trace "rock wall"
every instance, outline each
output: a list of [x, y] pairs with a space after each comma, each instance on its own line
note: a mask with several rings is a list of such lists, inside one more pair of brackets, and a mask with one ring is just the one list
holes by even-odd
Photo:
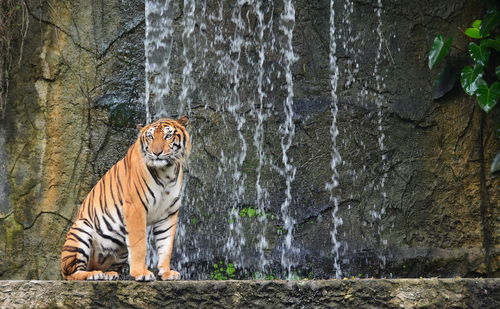
[[[16, 41], [13, 50], [16, 57], [22, 52], [22, 61], [11, 71], [11, 86], [6, 113], [0, 124], [2, 135], [2, 186], [7, 194], [1, 194], [0, 253], [0, 273], [2, 278], [25, 278], [38, 279], [59, 278], [58, 256], [65, 234], [83, 198], [96, 181], [126, 150], [136, 134], [133, 129], [123, 129], [126, 122], [135, 123], [126, 112], [129, 105], [141, 109], [143, 82], [143, 48], [131, 42], [142, 42], [144, 18], [141, 14], [143, 3], [130, 1], [123, 5], [118, 1], [80, 1], [68, 3], [63, 1], [27, 1], [28, 13], [28, 33], [25, 39]], [[127, 72], [128, 63], [138, 64], [136, 69]], [[119, 112], [114, 110], [117, 101], [122, 102]], [[128, 89], [126, 99], [120, 98], [124, 89]]]
[[[342, 13], [337, 14], [338, 31], [347, 41], [349, 33], [365, 35], [337, 48], [341, 75], [339, 86], [338, 144], [343, 163], [339, 166], [340, 184], [335, 193], [340, 197], [339, 217], [344, 218], [337, 235], [341, 242], [341, 261], [344, 276], [499, 276], [499, 180], [486, 172], [500, 146], [495, 131], [500, 113], [498, 109], [485, 116], [471, 97], [464, 96], [458, 87], [441, 101], [431, 101], [432, 76], [427, 67], [426, 54], [435, 33], [458, 36], [453, 57], [464, 61], [467, 41], [455, 31], [482, 15], [482, 1], [453, 1], [417, 3], [413, 1], [382, 1], [381, 25], [376, 15], [377, 1], [354, 1], [349, 25], [343, 24]], [[58, 259], [64, 236], [78, 207], [90, 188], [125, 152], [136, 136], [135, 124], [144, 122], [144, 1], [74, 1], [26, 1], [29, 13], [27, 38], [14, 40], [14, 56], [23, 56], [11, 74], [11, 86], [6, 113], [0, 124], [0, 179], [0, 279], [59, 279]], [[195, 16], [221, 14], [221, 19], [196, 25], [192, 40], [198, 44], [185, 47], [189, 56], [207, 46], [206, 58], [195, 60], [193, 74], [198, 86], [189, 89], [190, 110], [179, 97], [183, 87], [183, 17], [182, 1], [172, 1], [173, 28], [172, 91], [166, 108], [171, 115], [180, 110], [190, 113], [194, 146], [187, 178], [187, 194], [174, 263], [182, 268], [184, 278], [209, 278], [218, 262], [241, 264], [235, 275], [244, 278], [255, 276], [261, 256], [257, 253], [255, 235], [262, 229], [270, 247], [263, 252], [271, 263], [264, 276], [282, 276], [280, 247], [285, 236], [280, 208], [285, 198], [286, 180], [274, 171], [282, 165], [279, 126], [284, 121], [283, 102], [286, 95], [284, 75], [274, 76], [276, 89], [270, 91], [265, 103], [270, 115], [264, 124], [266, 164], [262, 172], [262, 183], [267, 189], [266, 226], [260, 226], [256, 218], [244, 217], [240, 219], [245, 240], [239, 262], [228, 258], [224, 247], [231, 222], [230, 209], [235, 206], [238, 211], [255, 206], [257, 151], [252, 144], [256, 119], [248, 116], [242, 130], [231, 112], [218, 106], [221, 96], [233, 95], [234, 85], [216, 72], [214, 50], [227, 46], [209, 47], [218, 31], [229, 37], [236, 29], [231, 20], [235, 6], [226, 1], [197, 6]], [[334, 276], [331, 234], [333, 205], [324, 184], [331, 178], [329, 35], [330, 1], [296, 1], [293, 47], [298, 59], [293, 66], [295, 135], [288, 154], [297, 170], [293, 185], [290, 212], [295, 219], [294, 244], [299, 250], [294, 271], [298, 277], [327, 278]], [[220, 155], [237, 158], [243, 137], [250, 149], [240, 168], [244, 192], [234, 204], [235, 180], [219, 173], [228, 169]], [[284, 10], [281, 1], [268, 5], [265, 20], [276, 20], [273, 33], [280, 34], [278, 22]], [[256, 18], [249, 5], [241, 7], [249, 36], [256, 27]], [[252, 81], [239, 96], [246, 103], [240, 114], [253, 109]], [[282, 67], [278, 51], [269, 55], [264, 65]], [[248, 79], [256, 73], [252, 63], [242, 63], [240, 69]], [[248, 55], [257, 55], [257, 46], [251, 44], [242, 51]], [[347, 72], [354, 70], [357, 63], [356, 82], [346, 81]], [[374, 70], [383, 78], [383, 87], [377, 90]], [[372, 210], [385, 210], [380, 219], [372, 217]], [[383, 150], [379, 145], [381, 125], [385, 137]], [[375, 29], [380, 26], [382, 41]]]
[[35, 281], [4, 281], [0, 283], [0, 308], [63, 308], [86, 307], [113, 308], [121, 307], [132, 308], [161, 307], [184, 308], [319, 308], [346, 307], [405, 308], [497, 308], [500, 304], [500, 283], [498, 279], [460, 279], [456, 280], [430, 279], [404, 279], [400, 280], [343, 280], [301, 281], [192, 281], [143, 283], [129, 282], [93, 282]]

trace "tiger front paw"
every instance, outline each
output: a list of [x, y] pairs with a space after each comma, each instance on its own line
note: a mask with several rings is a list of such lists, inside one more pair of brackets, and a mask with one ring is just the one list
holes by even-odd
[[118, 280], [119, 276], [117, 272], [112, 271], [112, 272], [93, 271], [91, 272], [87, 272], [88, 276], [84, 279], [89, 280]]
[[149, 270], [145, 270], [143, 271], [138, 271], [132, 272], [131, 270], [131, 275], [135, 280], [136, 281], [145, 282], [157, 280], [154, 274], [150, 271]]
[[180, 273], [176, 271], [170, 270], [166, 271], [160, 271], [159, 275], [160, 275], [162, 280], [179, 280], [180, 278]]

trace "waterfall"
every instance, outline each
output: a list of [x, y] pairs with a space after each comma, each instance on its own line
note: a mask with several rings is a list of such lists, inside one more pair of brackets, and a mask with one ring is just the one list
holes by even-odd
[[[294, 1], [239, 0], [234, 3], [160, 0], [146, 0], [146, 36], [144, 41], [146, 60], [146, 121], [186, 114], [195, 122], [190, 129], [193, 140], [193, 154], [186, 177], [186, 191], [177, 234], [174, 266], [182, 271], [185, 278], [204, 279], [211, 278], [215, 263], [231, 264], [239, 270], [241, 277], [264, 277], [269, 274], [289, 279], [296, 278], [304, 259], [303, 243], [296, 236], [300, 211], [295, 190], [300, 174], [294, 150], [300, 136], [296, 124], [301, 107], [294, 95], [295, 63], [300, 60], [295, 50], [294, 34], [296, 26]], [[329, 126], [326, 130], [330, 142], [327, 178], [321, 181], [326, 204], [331, 210], [331, 224], [328, 239], [329, 245], [323, 251], [333, 263], [334, 277], [340, 278], [347, 273], [340, 265], [348, 264], [346, 225], [341, 215], [341, 202], [356, 198], [341, 189], [341, 176], [355, 184], [367, 171], [356, 171], [350, 168], [349, 158], [341, 158], [341, 149], [347, 145], [349, 135], [339, 124], [343, 91], [356, 88], [359, 67], [357, 59], [362, 53], [354, 47], [361, 34], [352, 32], [353, 0], [330, 0], [329, 7], [328, 83], [330, 103], [326, 111], [330, 116]], [[378, 25], [375, 30], [379, 40], [373, 73], [376, 85], [366, 85], [352, 96], [364, 102], [372, 98], [377, 110], [376, 114], [378, 141], [384, 173], [378, 183], [365, 190], [378, 189], [384, 198], [382, 205], [374, 205], [370, 211], [380, 239], [383, 228], [381, 218], [385, 210], [386, 149], [383, 125], [383, 90], [385, 86], [379, 69], [383, 58], [381, 4], [379, 0], [376, 10]], [[205, 125], [213, 125], [209, 133], [204, 130]], [[376, 94], [371, 97], [368, 89], [375, 89]], [[201, 250], [197, 248], [210, 248], [214, 250]]]

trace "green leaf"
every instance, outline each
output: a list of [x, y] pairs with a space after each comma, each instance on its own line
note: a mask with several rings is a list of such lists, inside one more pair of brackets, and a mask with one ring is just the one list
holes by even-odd
[[500, 153], [497, 153], [492, 163], [491, 168], [491, 172], [492, 174], [496, 172], [500, 171]]
[[480, 33], [483, 37], [488, 35], [500, 22], [500, 15], [498, 11], [494, 8], [490, 8], [492, 9], [488, 9], [483, 19], [483, 21], [480, 26]]
[[254, 217], [257, 213], [255, 209], [251, 208], [249, 208], [247, 212], [248, 216], [250, 217]]
[[227, 265], [226, 272], [229, 276], [230, 276], [234, 275], [235, 271], [234, 265], [230, 263]]
[[433, 99], [436, 100], [442, 97], [450, 91], [452, 90], [460, 76], [460, 72], [458, 68], [447, 63], [443, 68], [434, 82], [433, 87]]
[[472, 23], [472, 27], [476, 29], [480, 29], [480, 28], [482, 21], [480, 20], [476, 20]]
[[475, 94], [478, 87], [477, 82], [482, 79], [483, 72], [483, 68], [480, 66], [476, 65], [473, 69], [471, 66], [466, 66], [462, 69], [461, 74], [461, 83], [462, 87], [464, 90], [468, 95], [473, 95]]
[[487, 84], [483, 79], [478, 84], [478, 88], [476, 92], [478, 98], [478, 102], [481, 107], [485, 112], [489, 112], [497, 103], [497, 102], [500, 97], [500, 82], [496, 82], [489, 88]]
[[498, 39], [484, 39], [482, 40], [481, 41], [480, 46], [483, 47], [495, 49], [495, 50], [500, 51], [500, 40]]
[[490, 54], [490, 50], [487, 48], [482, 46], [478, 46], [478, 45], [474, 43], [470, 43], [469, 46], [469, 53], [470, 55], [476, 63], [484, 67], [487, 63], [489, 59]]
[[466, 35], [470, 37], [476, 39], [480, 39], [484, 37], [480, 34], [480, 30], [476, 28], [468, 28], [464, 31], [465, 35]]
[[434, 41], [431, 47], [428, 58], [428, 65], [430, 69], [432, 69], [436, 66], [441, 63], [443, 59], [448, 53], [452, 44], [453, 40], [452, 38], [449, 38], [445, 40], [442, 35], [438, 35], [434, 40]]
[[498, 79], [500, 79], [500, 65], [496, 67], [495, 72]]

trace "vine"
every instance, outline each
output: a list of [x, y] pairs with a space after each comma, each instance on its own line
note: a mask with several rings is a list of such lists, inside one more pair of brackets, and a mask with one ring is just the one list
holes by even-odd
[[18, 67], [22, 59], [22, 51], [28, 28], [28, 13], [26, 4], [24, 0], [2, 0], [0, 3], [0, 118], [3, 118], [6, 109], [7, 97], [9, 90], [9, 77], [12, 70], [14, 61], [12, 53], [12, 44], [14, 36], [15, 35], [21, 34], [19, 56], [17, 63]]

